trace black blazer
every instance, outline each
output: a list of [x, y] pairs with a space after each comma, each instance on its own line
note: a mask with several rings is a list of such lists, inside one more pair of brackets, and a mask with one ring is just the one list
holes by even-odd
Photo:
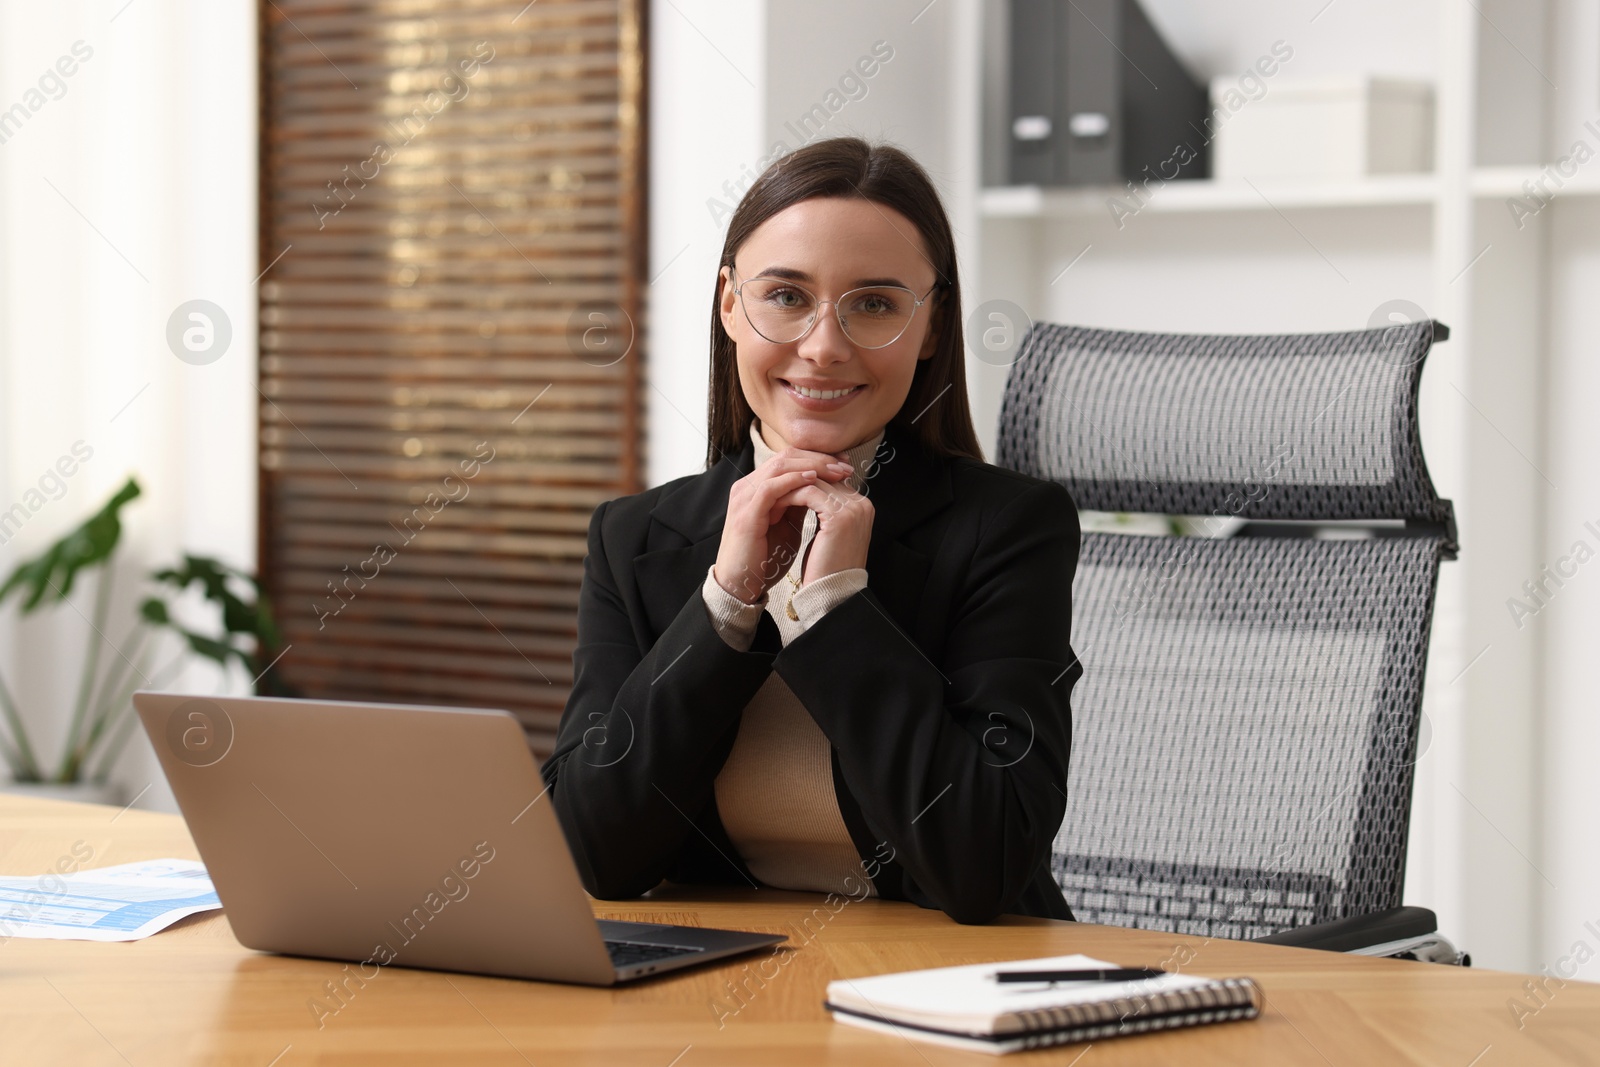
[[841, 603], [785, 648], [764, 612], [750, 652], [730, 648], [713, 628], [699, 590], [717, 554], [730, 485], [752, 469], [752, 445], [705, 472], [601, 505], [591, 520], [579, 609], [575, 678], [552, 756], [541, 768], [584, 884], [594, 897], [636, 897], [663, 881], [756, 883], [723, 829], [712, 786], [733, 744], [742, 711], [773, 670], [778, 672], [831, 741], [835, 791], [845, 824], [879, 895], [943, 910], [959, 923], [983, 923], [1003, 913], [1073, 918], [1048, 866], [1053, 838], [1064, 816], [1071, 731], [1069, 693], [1083, 671], [1070, 647], [1070, 591], [1081, 540], [1076, 509], [1065, 488], [972, 460], [932, 457], [891, 426], [865, 489], [876, 508], [867, 564], [868, 588]]

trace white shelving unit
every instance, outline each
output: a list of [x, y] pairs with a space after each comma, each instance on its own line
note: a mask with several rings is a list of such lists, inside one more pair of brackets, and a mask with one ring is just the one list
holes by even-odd
[[[1518, 227], [1506, 201], [1546, 175], [1546, 141], [1565, 146], [1585, 131], [1552, 129], [1563, 113], [1575, 111], [1542, 67], [1596, 54], [1559, 40], [1557, 23], [1590, 23], [1573, 2], [1432, 4], [1437, 120], [1434, 172], [1322, 181], [1246, 180], [1153, 183], [1150, 189], [979, 187], [973, 166], [964, 220], [977, 238], [965, 279], [969, 309], [989, 299], [1013, 300], [1037, 319], [1126, 328], [1204, 332], [1261, 332], [1361, 328], [1385, 299], [1412, 300], [1453, 330], [1430, 359], [1421, 397], [1425, 445], [1439, 490], [1457, 503], [1462, 557], [1443, 566], [1425, 705], [1427, 747], [1418, 763], [1407, 899], [1439, 911], [1442, 925], [1486, 965], [1536, 971], [1562, 941], [1555, 916], [1570, 905], [1553, 894], [1541, 837], [1554, 798], [1542, 772], [1556, 722], [1539, 701], [1545, 686], [1541, 635], [1508, 632], [1505, 599], [1541, 568], [1551, 485], [1538, 468], [1545, 406], [1548, 230], [1561, 213], [1600, 197], [1600, 162], [1563, 178], [1553, 209], [1542, 205]], [[997, 115], [994, 35], [1000, 6], [975, 1], [965, 17], [976, 29], [962, 54], [989, 97], [957, 123]], [[981, 433], [992, 442], [1005, 370], [969, 361]], [[1347, 48], [1352, 72], [1364, 64], [1358, 33]], [[992, 153], [1000, 148], [991, 128], [975, 136]]]

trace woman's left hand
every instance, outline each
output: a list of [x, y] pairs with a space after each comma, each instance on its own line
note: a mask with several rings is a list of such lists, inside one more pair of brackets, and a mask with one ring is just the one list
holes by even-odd
[[783, 498], [781, 503], [806, 507], [818, 515], [817, 530], [808, 546], [802, 577], [802, 584], [848, 569], [865, 568], [875, 512], [868, 498], [847, 483], [819, 483], [800, 487]]

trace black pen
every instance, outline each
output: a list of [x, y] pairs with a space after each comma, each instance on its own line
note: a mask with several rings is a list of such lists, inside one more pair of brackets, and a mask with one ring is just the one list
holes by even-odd
[[1062, 970], [1054, 971], [1024, 971], [998, 972], [993, 976], [998, 983], [1049, 982], [1114, 982], [1150, 979], [1168, 973], [1159, 969], [1147, 968], [1117, 968], [1111, 969]]

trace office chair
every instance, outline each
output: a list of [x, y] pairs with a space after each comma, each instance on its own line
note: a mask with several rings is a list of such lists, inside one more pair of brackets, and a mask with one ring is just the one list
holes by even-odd
[[1152, 334], [1040, 324], [1028, 333], [1004, 390], [997, 463], [1068, 487], [1081, 510], [1189, 516], [1190, 537], [1085, 532], [1073, 592], [1073, 644], [1086, 670], [1075, 693], [1068, 812], [1053, 846], [1052, 870], [1080, 921], [1465, 964], [1426, 909], [1401, 907], [1425, 665], [1439, 562], [1457, 554], [1453, 508], [1434, 491], [1421, 450], [1416, 403], [1423, 361], [1445, 326], [1426, 322], [1346, 333], [1246, 336]]

